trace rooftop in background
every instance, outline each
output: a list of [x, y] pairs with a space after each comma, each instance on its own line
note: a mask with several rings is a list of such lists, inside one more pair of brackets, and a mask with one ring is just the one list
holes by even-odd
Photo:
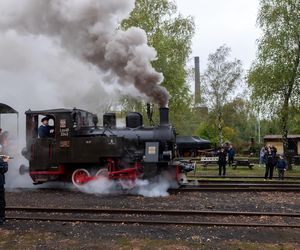
[[14, 113], [18, 114], [18, 112], [16, 110], [9, 106], [5, 104], [1, 103], [0, 104], [0, 114], [5, 114]]
[[[269, 139], [282, 139], [282, 135], [267, 135], [263, 137], [265, 138], [264, 139], [268, 140]], [[295, 134], [297, 135], [288, 135], [288, 138], [293, 139], [300, 139], [300, 134]]]

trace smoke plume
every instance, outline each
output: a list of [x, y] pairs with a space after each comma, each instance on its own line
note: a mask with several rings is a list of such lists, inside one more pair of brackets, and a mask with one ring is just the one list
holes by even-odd
[[143, 30], [136, 28], [132, 28], [126, 31], [118, 30], [121, 20], [128, 17], [134, 6], [134, 0], [0, 0], [0, 74], [1, 98], [0, 103], [4, 103], [9, 105], [19, 112], [20, 137], [16, 138], [17, 133], [15, 116], [1, 120], [1, 127], [10, 133], [11, 144], [15, 148], [9, 152], [15, 159], [10, 161], [7, 182], [7, 186], [30, 186], [32, 182], [28, 177], [23, 184], [18, 173], [19, 164], [28, 164], [20, 154], [22, 148], [25, 144], [25, 120], [24, 111], [66, 107], [71, 108], [75, 107], [85, 109], [95, 113], [101, 113], [108, 110], [111, 105], [117, 103], [122, 94], [157, 102], [161, 106], [166, 106], [168, 101], [168, 93], [160, 84], [164, 77], [152, 68], [151, 63], [156, 57], [156, 51], [147, 45], [147, 37]]
[[[155, 102], [161, 106], [166, 106], [168, 102], [168, 92], [160, 84], [163, 79], [162, 74], [155, 71], [151, 65], [151, 61], [156, 60], [156, 51], [147, 45], [147, 38], [145, 33], [142, 29], [136, 28], [131, 28], [125, 31], [118, 29], [121, 20], [128, 17], [134, 6], [134, 0], [59, 0], [8, 0], [0, 0], [0, 30], [7, 31], [13, 30], [24, 36], [44, 37], [51, 38], [52, 45], [60, 47], [84, 62], [97, 66], [98, 70], [108, 75], [111, 82], [114, 80], [124, 87], [133, 84], [138, 91], [148, 97], [151, 101]], [[64, 67], [71, 67], [67, 65]]]
[[[78, 186], [79, 190], [85, 193], [95, 194], [102, 195], [112, 194], [116, 195], [117, 194], [121, 194], [125, 192], [132, 195], [140, 195], [146, 197], [164, 197], [169, 195], [168, 189], [174, 185], [171, 181], [161, 176], [156, 179], [150, 182], [147, 180], [137, 180], [135, 183], [133, 188], [125, 189], [123, 188], [121, 183], [117, 181], [113, 181], [106, 178], [100, 178], [96, 180], [91, 181], [79, 187]], [[125, 182], [125, 186], [127, 186]]]

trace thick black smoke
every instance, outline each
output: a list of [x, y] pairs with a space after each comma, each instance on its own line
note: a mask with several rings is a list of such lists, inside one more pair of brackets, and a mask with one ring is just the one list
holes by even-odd
[[133, 84], [141, 93], [146, 95], [151, 101], [155, 102], [161, 106], [166, 106], [168, 102], [168, 92], [160, 84], [163, 80], [162, 74], [155, 71], [151, 65], [151, 61], [156, 60], [156, 51], [147, 45], [147, 38], [145, 33], [142, 29], [136, 28], [131, 28], [125, 31], [118, 30], [119, 25], [121, 20], [128, 17], [134, 6], [134, 0], [21, 0], [0, 0], [0, 27], [1, 31], [15, 30], [19, 34], [33, 36], [44, 36], [49, 37], [57, 44], [85, 62], [97, 65], [100, 70], [106, 72], [120, 84], [125, 85]]

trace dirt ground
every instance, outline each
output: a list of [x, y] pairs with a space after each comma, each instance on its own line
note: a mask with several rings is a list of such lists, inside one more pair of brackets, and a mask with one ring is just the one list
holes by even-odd
[[[150, 226], [135, 224], [131, 225], [119, 224], [73, 223], [21, 221], [9, 221], [0, 228], [0, 249], [171, 249], [286, 249], [300, 249], [300, 229], [235, 227], [163, 226]], [[162, 209], [178, 209], [246, 211], [300, 212], [300, 194], [289, 192], [210, 192], [181, 193], [159, 198], [149, 198], [125, 194], [109, 195], [98, 195], [86, 194], [74, 191], [60, 190], [34, 189], [36, 190], [6, 190], [7, 206], [75, 207], [86, 208], [139, 208]]]

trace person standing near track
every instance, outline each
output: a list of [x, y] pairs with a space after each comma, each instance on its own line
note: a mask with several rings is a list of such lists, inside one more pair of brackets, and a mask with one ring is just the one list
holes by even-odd
[[284, 172], [286, 171], [287, 165], [286, 161], [284, 160], [283, 155], [279, 155], [279, 160], [278, 160], [276, 165], [278, 172], [278, 179], [280, 180], [284, 180]]
[[231, 166], [232, 166], [233, 162], [234, 162], [235, 152], [234, 148], [233, 147], [231, 143], [228, 150], [228, 165]]
[[265, 160], [266, 146], [263, 146], [260, 151], [259, 166], [262, 167], [260, 166], [265, 166]]
[[[5, 187], [4, 189], [5, 181], [5, 173], [7, 172], [8, 168], [8, 164], [9, 156], [8, 156], [5, 155], [0, 157], [0, 227], [5, 221], [5, 208], [6, 204], [5, 199]], [[2, 147], [0, 144], [0, 154], [2, 151]]]
[[223, 169], [223, 176], [225, 176], [226, 172], [227, 157], [227, 153], [224, 148], [225, 147], [221, 147], [220, 152], [219, 150], [217, 154], [218, 156], [218, 161], [219, 169], [219, 173], [220, 177]]
[[269, 146], [268, 145], [265, 155], [266, 168], [265, 175], [264, 179], [267, 180], [269, 177], [270, 181], [273, 177], [274, 166], [276, 165], [276, 151], [271, 149], [273, 148]]

